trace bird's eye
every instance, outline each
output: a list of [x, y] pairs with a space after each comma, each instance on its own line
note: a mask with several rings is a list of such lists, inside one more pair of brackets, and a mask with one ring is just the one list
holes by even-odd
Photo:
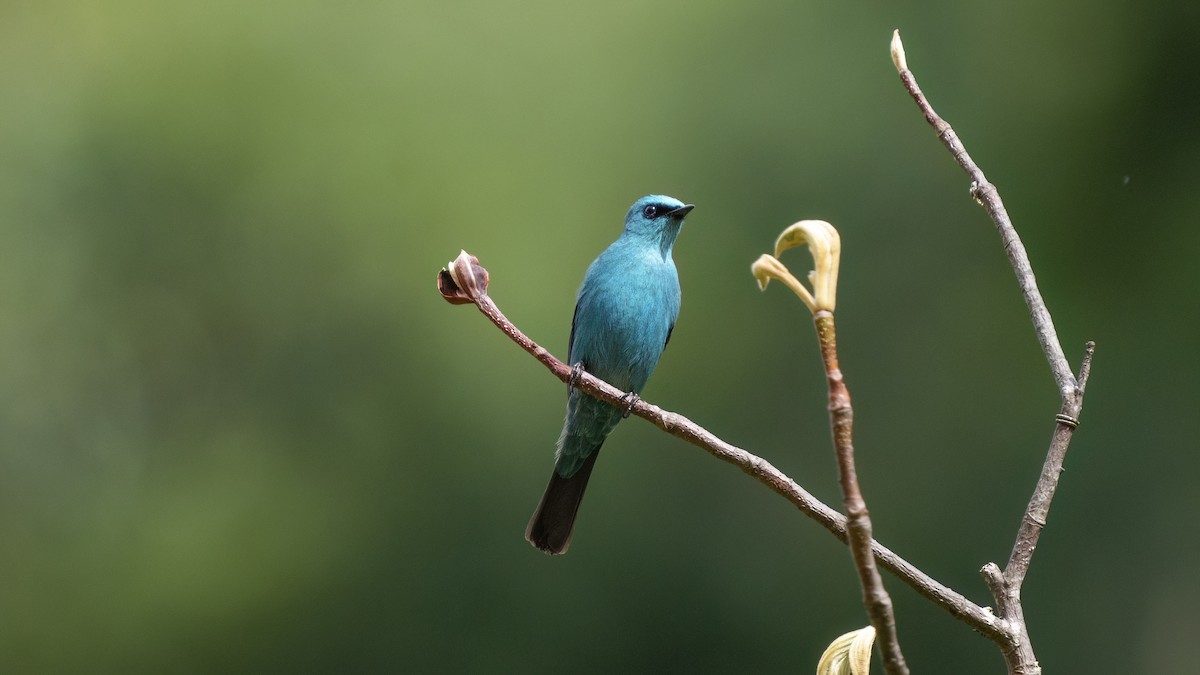
[[653, 205], [650, 205], [643, 208], [643, 215], [647, 218], [654, 218], [658, 213], [657, 207]]

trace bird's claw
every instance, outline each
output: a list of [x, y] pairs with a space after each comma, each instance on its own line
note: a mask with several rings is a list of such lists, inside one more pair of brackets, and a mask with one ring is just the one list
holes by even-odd
[[568, 392], [572, 391], [576, 386], [583, 371], [583, 366], [582, 362], [577, 362], [571, 366], [571, 370], [569, 378], [567, 382], [568, 386]]
[[640, 399], [637, 393], [629, 391], [618, 400], [624, 402], [628, 401], [627, 406], [623, 413], [622, 418], [628, 418], [632, 412], [633, 408]]

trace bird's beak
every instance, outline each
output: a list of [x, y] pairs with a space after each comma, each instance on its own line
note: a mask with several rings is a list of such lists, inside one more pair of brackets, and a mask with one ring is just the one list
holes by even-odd
[[694, 205], [690, 204], [686, 204], [667, 213], [666, 215], [676, 218], [682, 218], [694, 208]]

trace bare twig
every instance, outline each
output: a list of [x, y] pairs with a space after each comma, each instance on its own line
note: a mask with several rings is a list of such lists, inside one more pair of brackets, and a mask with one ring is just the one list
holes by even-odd
[[1061, 411], [1056, 417], [1057, 422], [1039, 480], [1023, 517], [1014, 546], [1004, 570], [1004, 576], [1007, 583], [1019, 591], [1026, 575], [1041, 532], [1047, 522], [1048, 512], [1062, 471], [1066, 453], [1074, 432], [1078, 425], [1078, 417], [1082, 406], [1083, 396], [1095, 346], [1093, 341], [1086, 344], [1085, 354], [1081, 363], [1079, 386], [1076, 394], [1063, 401]]
[[[639, 398], [632, 408], [632, 414], [647, 420], [660, 429], [705, 450], [715, 457], [737, 467], [784, 498], [843, 542], [848, 543], [847, 521], [845, 517], [819, 500], [763, 458], [728, 443], [682, 415], [664, 410]], [[508, 320], [486, 293], [487, 274], [475, 257], [465, 253], [439, 274], [438, 284], [444, 298], [455, 304], [474, 303], [486, 317], [519, 346], [548, 368], [564, 384], [571, 378], [571, 368], [527, 336]], [[996, 641], [1006, 639], [1007, 626], [986, 609], [932, 578], [877, 541], [871, 540], [871, 549], [877, 562], [913, 589], [980, 633]], [[628, 404], [620, 399], [626, 393], [584, 371], [575, 382], [576, 388], [609, 404], [623, 408]]]
[[1041, 296], [1025, 249], [1013, 226], [997, 190], [970, 156], [951, 126], [936, 113], [918, 86], [913, 73], [909, 70], [899, 32], [894, 31], [892, 43], [892, 57], [904, 86], [940, 139], [971, 179], [971, 195], [987, 211], [1000, 235], [1028, 308], [1039, 341], [1047, 359], [1061, 397], [1061, 407], [1056, 419], [1057, 423], [1040, 477], [1024, 514], [1010, 558], [1003, 572], [993, 563], [988, 563], [981, 571], [996, 601], [998, 615], [1008, 626], [1007, 636], [1000, 643], [1010, 673], [1037, 675], [1042, 672], [1031, 646], [1020, 600], [1020, 591], [1056, 490], [1066, 453], [1078, 420], [1095, 345], [1088, 341], [1078, 380], [1073, 373], [1067, 361], [1049, 313]]
[[934, 111], [918, 86], [913, 73], [908, 69], [902, 43], [897, 29], [893, 34], [892, 51], [893, 59], [905, 87], [937, 134], [939, 138], [971, 180], [971, 195], [987, 211], [1000, 235], [1031, 315], [1037, 335], [1059, 389], [1064, 397], [1072, 395], [1076, 387], [1076, 382], [1058, 339], [1052, 320], [1038, 289], [1026, 251], [1009, 217], [997, 190], [970, 156], [952, 127]]
[[867, 507], [858, 482], [852, 441], [853, 413], [850, 394], [838, 364], [834, 315], [830, 310], [814, 311], [814, 321], [828, 382], [830, 415], [847, 520], [848, 543], [858, 571], [863, 592], [863, 598], [869, 619], [876, 632], [885, 671], [890, 674], [907, 674], [909, 670], [901, 651], [897, 634], [892, 602], [882, 582], [872, 552], [872, 526]]

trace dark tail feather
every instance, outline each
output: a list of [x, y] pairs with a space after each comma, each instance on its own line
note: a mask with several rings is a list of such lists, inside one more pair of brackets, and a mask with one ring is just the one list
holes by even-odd
[[548, 554], [555, 555], [565, 553], [569, 546], [576, 516], [600, 448], [596, 448], [572, 477], [564, 478], [553, 472], [546, 490], [526, 529], [525, 537], [532, 545]]

